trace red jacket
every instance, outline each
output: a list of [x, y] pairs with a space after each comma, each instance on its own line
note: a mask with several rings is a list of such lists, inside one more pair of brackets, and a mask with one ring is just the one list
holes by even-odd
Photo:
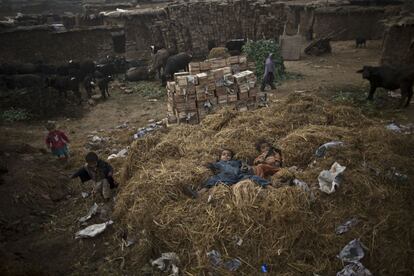
[[46, 142], [47, 146], [51, 146], [52, 151], [53, 150], [56, 149], [60, 149], [64, 147], [69, 141], [69, 140], [63, 131], [55, 130], [50, 132], [49, 132], [46, 138]]

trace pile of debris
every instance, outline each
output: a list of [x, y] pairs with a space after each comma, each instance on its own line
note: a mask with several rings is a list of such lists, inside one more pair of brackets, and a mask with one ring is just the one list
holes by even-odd
[[189, 72], [176, 73], [173, 81], [167, 83], [168, 99], [168, 113], [167, 115], [169, 123], [182, 123], [197, 124], [208, 114], [214, 112], [219, 106], [230, 106], [240, 111], [244, 111], [256, 108], [256, 97], [259, 91], [256, 87], [256, 77], [253, 71], [247, 70], [247, 58], [243, 56], [233, 56], [226, 59], [212, 59], [201, 62], [196, 62], [190, 63]]

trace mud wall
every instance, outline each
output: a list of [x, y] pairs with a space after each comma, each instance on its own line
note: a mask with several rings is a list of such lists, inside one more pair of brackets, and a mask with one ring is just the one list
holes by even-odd
[[414, 65], [414, 25], [410, 25], [400, 26], [396, 25], [388, 28], [387, 29], [384, 36], [382, 53], [380, 62], [381, 64], [396, 65], [407, 64]]
[[218, 45], [223, 45], [227, 40], [235, 38], [247, 38], [251, 39], [268, 38], [277, 38], [283, 31], [283, 26], [286, 19], [286, 14], [284, 10], [284, 4], [279, 3], [249, 0], [237, 1], [200, 1], [170, 5], [166, 8], [133, 14], [122, 14], [107, 16], [104, 20], [107, 25], [117, 25], [125, 28], [127, 45], [127, 57], [148, 58], [150, 45], [154, 44], [175, 49], [179, 51], [191, 51], [195, 57], [202, 57], [208, 54], [208, 42], [213, 41]]
[[112, 38], [110, 29], [98, 28], [96, 29], [71, 31], [62, 33], [54, 33], [48, 30], [26, 30], [0, 33], [0, 62], [10, 62], [15, 61], [30, 62], [40, 58], [51, 63], [56, 63], [73, 59], [97, 59], [113, 52]]
[[354, 40], [356, 37], [361, 36], [365, 37], [370, 40], [375, 39], [379, 39], [382, 37], [384, 29], [383, 25], [379, 21], [385, 18], [385, 9], [378, 7], [367, 8], [357, 7], [340, 7], [338, 8], [324, 8], [316, 9], [314, 13], [315, 19], [313, 30], [316, 37], [320, 37], [328, 34], [332, 32], [338, 31], [346, 28], [346, 31], [333, 39], [336, 40]]

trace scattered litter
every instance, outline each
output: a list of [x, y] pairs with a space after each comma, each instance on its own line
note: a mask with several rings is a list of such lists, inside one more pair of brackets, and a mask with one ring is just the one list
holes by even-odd
[[147, 127], [140, 128], [133, 136], [135, 140], [143, 137], [148, 133], [149, 133], [157, 129], [162, 128], [163, 121], [159, 121], [155, 123], [151, 123], [147, 125]]
[[236, 271], [241, 265], [241, 264], [240, 260], [236, 259], [232, 259], [232, 260], [227, 261], [223, 264], [224, 268], [225, 268], [230, 271]]
[[292, 182], [293, 184], [294, 185], [302, 189], [305, 193], [309, 194], [309, 198], [312, 202], [313, 201], [316, 199], [314, 194], [309, 187], [307, 183], [301, 180], [295, 178]]
[[124, 122], [123, 124], [117, 126], [116, 129], [121, 129], [128, 128], [128, 122]]
[[155, 266], [160, 270], [164, 272], [168, 272], [170, 276], [178, 276], [179, 274], [179, 270], [178, 266], [180, 262], [179, 258], [177, 254], [173, 252], [170, 252], [166, 253], [162, 253], [160, 258], [157, 259], [151, 262], [152, 266]]
[[386, 126], [386, 129], [397, 133], [406, 134], [410, 134], [414, 133], [414, 124], [403, 125], [392, 122]]
[[355, 262], [347, 265], [339, 272], [335, 275], [338, 276], [372, 276], [372, 273], [367, 269], [359, 262]]
[[335, 162], [330, 169], [331, 170], [324, 170], [319, 174], [318, 179], [320, 190], [328, 194], [330, 194], [336, 191], [336, 190], [340, 185], [342, 181], [342, 175], [346, 168], [345, 166], [341, 166], [339, 163]]
[[106, 230], [107, 226], [113, 224], [113, 222], [114, 221], [110, 220], [104, 223], [91, 225], [81, 230], [76, 233], [75, 239], [83, 238], [87, 238], [94, 237], [103, 232]]
[[316, 150], [315, 155], [320, 158], [324, 156], [325, 156], [327, 149], [335, 147], [342, 146], [344, 143], [340, 141], [332, 141], [327, 143], [326, 143], [322, 145]]
[[80, 218], [79, 221], [80, 222], [85, 222], [94, 216], [98, 211], [99, 206], [95, 203], [94, 204], [89, 210], [86, 216]]
[[129, 149], [124, 149], [120, 151], [116, 154], [111, 154], [110, 157], [109, 155], [107, 159], [110, 160], [116, 158], [123, 158], [127, 156], [128, 150]]
[[261, 267], [261, 272], [263, 273], [267, 273], [268, 271], [268, 266], [266, 264], [262, 264]]
[[237, 246], [241, 246], [243, 243], [243, 239], [241, 237], [237, 236], [234, 237], [235, 243]]
[[127, 240], [125, 242], [125, 246], [128, 247], [129, 247], [136, 243], [136, 240], [133, 238], [127, 238]]
[[221, 255], [218, 251], [214, 250], [211, 251], [206, 253], [209, 259], [211, 264], [216, 267], [220, 266], [222, 263]]
[[398, 172], [396, 168], [395, 167], [391, 167], [389, 171], [387, 173], [389, 178], [400, 182], [404, 182], [408, 180], [408, 175]]
[[213, 197], [212, 195], [209, 195], [207, 201], [207, 203], [210, 203], [212, 201]]
[[81, 194], [82, 198], [86, 198], [89, 197], [90, 194], [87, 192], [82, 192]]
[[148, 102], [158, 102], [158, 99], [148, 99]]
[[152, 124], [150, 123], [155, 123], [155, 119], [152, 119], [148, 120], [148, 124], [149, 123]]
[[223, 267], [230, 271], [236, 271], [241, 265], [241, 264], [240, 260], [236, 259], [237, 258], [225, 262], [223, 263], [221, 256], [221, 255], [218, 251], [214, 250], [207, 252], [207, 257], [209, 258], [210, 262], [214, 267], [218, 267], [222, 265], [223, 265]]
[[345, 246], [342, 250], [337, 257], [343, 261], [344, 262], [352, 263], [359, 262], [364, 256], [363, 244], [357, 239], [354, 239]]
[[101, 142], [103, 139], [100, 137], [96, 135], [92, 137], [92, 142], [97, 143]]
[[347, 221], [343, 224], [337, 227], [336, 230], [336, 234], [339, 235], [340, 235], [349, 231], [351, 227], [356, 226], [359, 222], [360, 221], [356, 218], [352, 218], [352, 219]]

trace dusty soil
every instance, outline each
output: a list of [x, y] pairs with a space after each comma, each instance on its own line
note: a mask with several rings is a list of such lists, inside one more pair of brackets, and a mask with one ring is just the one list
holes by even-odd
[[[97, 238], [86, 240], [74, 240], [74, 234], [83, 227], [77, 220], [84, 215], [94, 202], [102, 202], [99, 197], [82, 198], [81, 193], [92, 190], [89, 184], [81, 185], [77, 180], [70, 180], [68, 176], [83, 163], [83, 156], [89, 148], [88, 144], [94, 135], [109, 138], [105, 144], [98, 146], [98, 151], [105, 160], [109, 154], [128, 146], [136, 129], [147, 125], [150, 119], [157, 121], [166, 116], [166, 97], [154, 102], [136, 92], [127, 95], [120, 88], [119, 83], [115, 83], [111, 93], [111, 98], [105, 102], [99, 102], [95, 107], [86, 107], [87, 111], [83, 117], [77, 119], [65, 118], [57, 118], [57, 125], [70, 136], [72, 157], [68, 164], [61, 164], [44, 150], [45, 122], [38, 122], [7, 124], [1, 126], [0, 147], [0, 171], [2, 171], [0, 189], [0, 226], [1, 260], [0, 271], [2, 275], [64, 275], [68, 274], [79, 275], [101, 274], [103, 270], [108, 274], [121, 274], [119, 268], [125, 266], [123, 258], [110, 259], [106, 257], [115, 250], [121, 250], [124, 231], [115, 224], [107, 231]], [[270, 91], [272, 101], [278, 101], [293, 92], [308, 93], [317, 93], [326, 97], [331, 97], [343, 92], [361, 93], [361, 97], [365, 97], [369, 85], [355, 72], [364, 65], [375, 65], [379, 59], [381, 42], [370, 42], [366, 49], [355, 49], [352, 42], [338, 42], [333, 44], [333, 54], [321, 57], [305, 57], [299, 61], [286, 62], [287, 72], [299, 73], [302, 77], [285, 81], [274, 91]], [[414, 103], [406, 110], [397, 110], [384, 102], [395, 102], [389, 96], [382, 96], [382, 100], [366, 106], [364, 102], [361, 107], [374, 112], [388, 121], [393, 120], [400, 122], [414, 122]], [[124, 158], [111, 160], [117, 172], [115, 177], [119, 178], [120, 171]], [[88, 224], [99, 223], [108, 219], [109, 214], [103, 214], [91, 220]], [[131, 271], [131, 275], [141, 275], [138, 271]], [[104, 205], [110, 211], [111, 203]]]

